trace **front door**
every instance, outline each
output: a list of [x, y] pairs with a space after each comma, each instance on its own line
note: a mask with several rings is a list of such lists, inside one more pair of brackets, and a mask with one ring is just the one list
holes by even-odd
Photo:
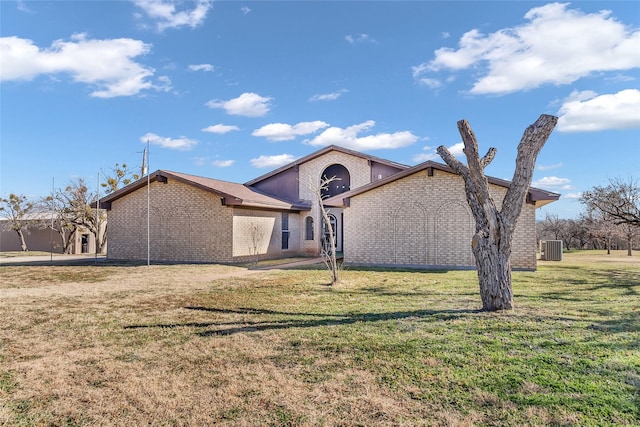
[[81, 253], [88, 253], [89, 251], [89, 235], [87, 234], [82, 234], [81, 237]]
[[[332, 228], [334, 236], [334, 241], [336, 249], [336, 252], [342, 252], [343, 232], [342, 221], [339, 221], [337, 217], [333, 214], [329, 214], [330, 224]], [[328, 248], [330, 240], [330, 235], [329, 230], [325, 221], [323, 219], [323, 225], [322, 230], [323, 242], [322, 240], [323, 247]], [[342, 219], [342, 214], [339, 218]]]

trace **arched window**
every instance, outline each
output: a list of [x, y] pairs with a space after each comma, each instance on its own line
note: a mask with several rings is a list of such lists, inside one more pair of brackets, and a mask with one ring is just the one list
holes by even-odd
[[321, 175], [321, 180], [330, 179], [334, 177], [337, 179], [328, 184], [328, 188], [322, 189], [321, 194], [322, 198], [326, 198], [334, 196], [347, 191], [350, 189], [350, 175], [348, 170], [343, 165], [337, 164], [333, 164], [326, 168]]
[[305, 239], [308, 240], [314, 240], [314, 222], [313, 217], [309, 216], [308, 215], [305, 219]]

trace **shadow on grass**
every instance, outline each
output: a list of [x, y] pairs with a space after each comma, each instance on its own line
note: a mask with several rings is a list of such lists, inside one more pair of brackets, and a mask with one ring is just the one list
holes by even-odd
[[628, 296], [636, 296], [640, 295], [640, 275], [631, 272], [623, 271], [600, 271], [594, 273], [595, 279], [603, 280], [603, 283], [595, 283], [589, 290], [609, 289], [614, 290], [622, 290], [623, 295]]
[[[448, 268], [444, 266], [423, 266], [419, 265], [413, 266], [397, 266], [393, 265], [375, 266], [348, 265], [340, 268], [340, 272], [370, 272], [393, 273], [412, 273], [421, 274], [426, 273], [441, 274], [445, 274], [452, 271], [474, 271], [473, 267]], [[284, 268], [287, 270], [298, 270], [327, 271], [327, 267], [325, 265], [316, 263], [317, 264], [311, 264], [291, 266]]]
[[[609, 291], [613, 291], [617, 295], [610, 295], [613, 297], [638, 297], [640, 294], [640, 275], [631, 271], [605, 270], [599, 271], [589, 271], [588, 276], [584, 277], [573, 277], [568, 274], [562, 280], [562, 284], [566, 286], [566, 291], [559, 291], [547, 292], [537, 295], [518, 296], [522, 298], [543, 299], [580, 302], [589, 301], [594, 299], [594, 291], [604, 290]], [[556, 278], [547, 279], [550, 284], [556, 284]], [[562, 267], [568, 269], [572, 269], [572, 266]]]
[[221, 329], [209, 330], [197, 333], [200, 336], [232, 335], [238, 333], [297, 328], [308, 328], [339, 325], [348, 325], [360, 322], [376, 322], [412, 318], [423, 318], [435, 321], [445, 321], [459, 318], [466, 314], [480, 313], [480, 310], [463, 309], [459, 310], [422, 310], [399, 312], [348, 314], [300, 313], [257, 309], [240, 308], [236, 309], [224, 309], [195, 306], [187, 306], [185, 309], [225, 314], [261, 315], [291, 316], [291, 319], [265, 321], [209, 322], [195, 322], [170, 324], [138, 325], [125, 326], [124, 329], [163, 328], [188, 327], [206, 328], [217, 327]]

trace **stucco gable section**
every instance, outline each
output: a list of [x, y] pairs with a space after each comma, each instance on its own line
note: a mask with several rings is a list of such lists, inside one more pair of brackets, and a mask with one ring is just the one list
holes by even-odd
[[144, 177], [125, 187], [115, 192], [100, 199], [101, 208], [110, 209], [111, 202], [125, 196], [146, 186], [148, 182], [167, 182], [167, 180], [172, 179], [214, 194], [220, 197], [224, 205], [242, 206], [263, 209], [288, 210], [295, 211], [310, 209], [308, 206], [296, 205], [261, 193], [241, 184], [209, 178], [164, 170], [159, 170], [149, 175], [149, 177]]
[[399, 171], [404, 170], [409, 168], [409, 166], [388, 160], [366, 154], [334, 145], [331, 145], [308, 155], [300, 158], [290, 163], [270, 172], [245, 183], [246, 186], [253, 186], [258, 184], [263, 181], [289, 170], [297, 168], [301, 165], [315, 159], [327, 154], [333, 151], [337, 151], [345, 154], [361, 158], [371, 162], [378, 163], [392, 168], [396, 168]]
[[[345, 207], [349, 206], [349, 199], [364, 193], [409, 176], [426, 170], [428, 175], [432, 176], [435, 170], [456, 174], [451, 168], [443, 164], [431, 161], [428, 161], [404, 170], [396, 174], [353, 190], [341, 194], [325, 200], [324, 204], [328, 206], [337, 207]], [[559, 199], [560, 194], [532, 187], [530, 187], [527, 196], [526, 202], [533, 204], [538, 208]], [[489, 183], [495, 185], [506, 188], [510, 187], [510, 181], [492, 177], [487, 177]]]

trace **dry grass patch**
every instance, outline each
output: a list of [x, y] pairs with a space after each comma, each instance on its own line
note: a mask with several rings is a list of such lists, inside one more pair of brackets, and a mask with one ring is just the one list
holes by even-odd
[[533, 425], [632, 425], [639, 421], [640, 324], [640, 265], [636, 263], [586, 263], [569, 255], [564, 263], [545, 263], [537, 273], [515, 273], [516, 313], [480, 313], [475, 271], [423, 272], [347, 270], [339, 287], [327, 287], [327, 272], [310, 268], [288, 271], [251, 271], [238, 267], [202, 265], [141, 266], [0, 267], [0, 423], [8, 425], [162, 425], [296, 426]]

